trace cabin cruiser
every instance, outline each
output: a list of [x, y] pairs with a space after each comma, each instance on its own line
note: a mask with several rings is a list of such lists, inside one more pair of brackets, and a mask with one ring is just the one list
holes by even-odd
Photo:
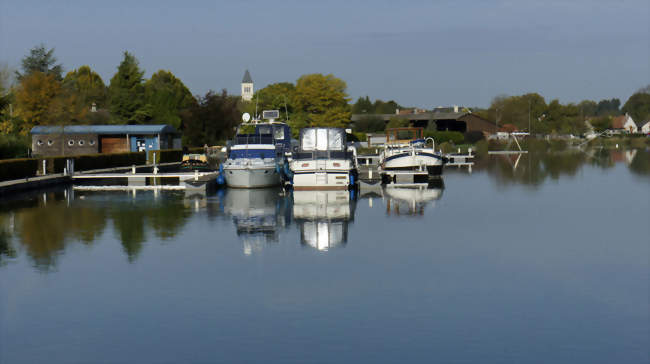
[[243, 123], [239, 126], [237, 134], [227, 149], [227, 159], [222, 165], [221, 171], [225, 178], [225, 182], [228, 187], [243, 188], [253, 188], [268, 187], [280, 185], [284, 176], [284, 168], [286, 161], [286, 154], [290, 152], [291, 146], [291, 129], [286, 123], [272, 121], [257, 123]]
[[302, 129], [300, 133], [300, 143], [298, 149], [292, 155], [292, 160], [290, 164], [290, 169], [293, 175], [292, 183], [294, 190], [333, 190], [354, 188], [357, 182], [358, 170], [355, 148], [346, 145], [346, 133], [344, 129], [338, 128], [315, 127]]
[[[426, 170], [430, 176], [438, 176], [442, 174], [442, 169], [445, 162], [445, 157], [440, 153], [435, 151], [435, 144], [432, 138], [423, 139], [423, 128], [393, 128], [386, 130], [386, 142], [384, 150], [380, 154], [379, 162], [381, 170], [388, 171], [422, 171]], [[431, 148], [426, 148], [426, 142], [431, 140]]]
[[348, 237], [348, 223], [353, 220], [356, 203], [354, 197], [355, 191], [338, 190], [300, 191], [293, 190], [293, 221], [300, 227], [301, 244], [322, 251], [327, 251], [333, 248], [346, 245]]

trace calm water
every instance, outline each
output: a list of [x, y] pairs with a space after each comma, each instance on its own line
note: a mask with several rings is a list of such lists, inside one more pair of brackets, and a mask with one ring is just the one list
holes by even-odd
[[492, 157], [479, 160], [473, 172], [446, 170], [444, 180], [425, 189], [365, 188], [358, 193], [284, 193], [280, 190], [222, 191], [215, 194], [187, 196], [182, 192], [88, 192], [64, 189], [35, 193], [0, 202], [0, 363], [316, 362], [575, 363], [648, 363], [649, 343], [650, 150], [627, 152], [606, 151], [541, 153], [521, 157]]

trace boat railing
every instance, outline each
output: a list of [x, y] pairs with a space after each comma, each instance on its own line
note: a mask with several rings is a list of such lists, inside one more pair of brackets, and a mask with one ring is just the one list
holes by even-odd
[[256, 144], [275, 144], [272, 134], [238, 134], [235, 138], [235, 145]]

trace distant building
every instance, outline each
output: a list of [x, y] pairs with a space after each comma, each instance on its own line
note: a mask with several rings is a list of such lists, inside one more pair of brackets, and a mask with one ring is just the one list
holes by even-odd
[[496, 124], [477, 115], [470, 112], [417, 112], [419, 113], [401, 114], [353, 114], [351, 118], [353, 122], [367, 118], [375, 118], [383, 120], [387, 123], [392, 118], [398, 117], [409, 120], [410, 125], [416, 127], [421, 127], [432, 130], [443, 131], [457, 131], [462, 133], [469, 132], [482, 132], [485, 134], [494, 134], [497, 130]]
[[127, 152], [131, 152], [177, 148], [181, 148], [180, 139], [175, 129], [169, 125], [72, 125], [68, 126], [37, 126], [31, 129], [32, 141], [32, 152], [34, 156], [48, 156]]
[[254, 86], [252, 78], [249, 72], [249, 70], [246, 70], [242, 80], [241, 87], [241, 94], [242, 100], [247, 101], [251, 101], [253, 97], [254, 91]]
[[642, 133], [645, 134], [650, 134], [650, 119], [643, 122], [642, 123], [641, 128], [640, 128]]
[[626, 113], [625, 115], [619, 116], [614, 118], [612, 122], [612, 128], [615, 130], [623, 130], [629, 133], [638, 133], [638, 128], [636, 124], [630, 115]]

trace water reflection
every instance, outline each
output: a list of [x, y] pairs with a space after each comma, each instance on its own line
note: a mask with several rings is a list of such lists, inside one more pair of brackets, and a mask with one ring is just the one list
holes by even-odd
[[348, 237], [348, 223], [353, 220], [356, 204], [353, 191], [293, 191], [293, 218], [300, 227], [301, 244], [314, 248], [321, 251], [326, 251], [346, 244]]
[[383, 192], [386, 199], [386, 215], [391, 216], [420, 216], [424, 215], [424, 209], [426, 205], [434, 206], [436, 200], [439, 200], [442, 196], [444, 187], [444, 183], [442, 179], [437, 179], [432, 181], [428, 185], [416, 184], [410, 186], [406, 185], [388, 185], [383, 188]]
[[[289, 229], [294, 220], [299, 230], [300, 244], [323, 251], [347, 244], [349, 223], [354, 220], [357, 198], [348, 191], [307, 191], [285, 192], [280, 189], [219, 190], [216, 196], [198, 192], [165, 191], [113, 192], [79, 191], [69, 188], [43, 191], [3, 198], [0, 213], [0, 266], [25, 254], [39, 270], [46, 271], [56, 267], [58, 259], [69, 244], [94, 245], [109, 233], [120, 245], [127, 260], [134, 263], [142, 253], [146, 244], [156, 240], [170, 241], [180, 234], [194, 215], [203, 213], [209, 220], [224, 218], [235, 227], [236, 235], [242, 241], [244, 253], [250, 254], [270, 243], [277, 243], [280, 239], [280, 233]], [[612, 150], [594, 148], [583, 151], [569, 148], [531, 150], [526, 156], [477, 156], [475, 170], [487, 173], [502, 189], [514, 183], [536, 187], [546, 180], [575, 175], [585, 166], [608, 169], [620, 164], [645, 181], [650, 181], [650, 149], [626, 150]], [[362, 184], [359, 193], [361, 199], [384, 209], [388, 216], [422, 216], [443, 196], [444, 184], [440, 179], [427, 186], [410, 187], [369, 185]]]
[[231, 216], [238, 236], [244, 244], [244, 253], [249, 255], [262, 249], [264, 244], [278, 241], [279, 231], [288, 227], [291, 222], [291, 195], [278, 188], [265, 188], [261, 189], [228, 189], [225, 193], [223, 201], [224, 213]]

